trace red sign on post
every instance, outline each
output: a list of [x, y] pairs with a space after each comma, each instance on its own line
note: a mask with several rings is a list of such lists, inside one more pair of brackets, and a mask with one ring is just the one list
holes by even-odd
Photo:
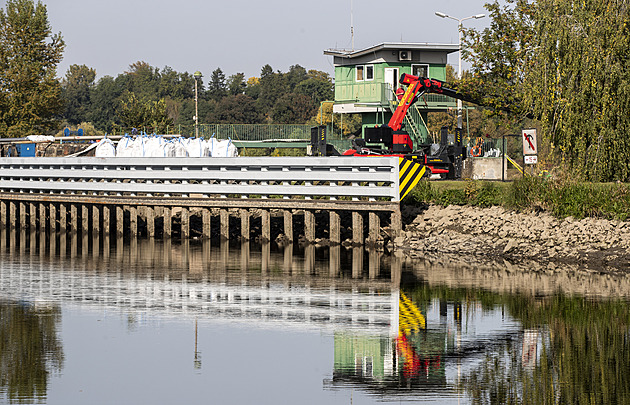
[[536, 129], [528, 129], [522, 131], [523, 139], [523, 155], [537, 155]]

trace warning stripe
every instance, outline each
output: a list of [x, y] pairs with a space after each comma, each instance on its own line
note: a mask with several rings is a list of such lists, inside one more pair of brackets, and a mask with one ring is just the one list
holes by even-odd
[[400, 201], [415, 187], [426, 171], [426, 166], [401, 157], [399, 160], [399, 189]]
[[403, 334], [407, 334], [418, 331], [426, 328], [426, 320], [424, 316], [414, 303], [401, 291], [399, 297], [399, 333]]

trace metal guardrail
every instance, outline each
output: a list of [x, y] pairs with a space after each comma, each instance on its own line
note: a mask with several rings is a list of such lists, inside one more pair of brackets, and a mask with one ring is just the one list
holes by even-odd
[[336, 199], [399, 201], [399, 162], [397, 157], [297, 157], [177, 158], [100, 158], [91, 157], [71, 158], [41, 158], [0, 158], [0, 191], [30, 193], [150, 196], [189, 196], [193, 194], [208, 197], [273, 198]]

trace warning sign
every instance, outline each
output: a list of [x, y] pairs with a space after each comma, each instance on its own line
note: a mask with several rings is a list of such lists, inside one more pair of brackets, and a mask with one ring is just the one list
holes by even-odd
[[523, 155], [536, 155], [538, 152], [537, 148], [536, 133], [536, 129], [528, 129], [522, 131], [523, 139]]

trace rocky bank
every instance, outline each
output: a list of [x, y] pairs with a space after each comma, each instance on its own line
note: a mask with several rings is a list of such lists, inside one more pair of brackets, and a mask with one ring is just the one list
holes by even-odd
[[394, 240], [395, 247], [404, 249], [409, 256], [416, 257], [439, 254], [453, 254], [469, 257], [473, 260], [488, 259], [506, 259], [512, 262], [529, 261], [558, 264], [563, 263], [579, 264], [592, 268], [613, 268], [617, 270], [630, 271], [630, 222], [590, 218], [576, 220], [570, 217], [560, 220], [545, 212], [514, 212], [497, 206], [489, 208], [458, 206], [444, 207], [432, 205], [423, 208], [406, 207], [402, 215], [407, 219], [403, 234]]

